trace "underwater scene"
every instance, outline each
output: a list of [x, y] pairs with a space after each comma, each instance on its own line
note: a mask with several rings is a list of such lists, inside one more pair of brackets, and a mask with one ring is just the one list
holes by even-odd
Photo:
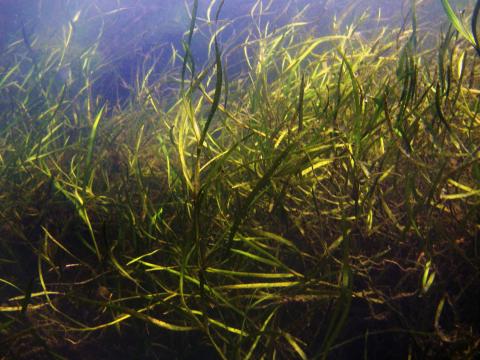
[[0, 0], [0, 359], [221, 359], [225, 360], [296, 359], [480, 359], [480, 0]]

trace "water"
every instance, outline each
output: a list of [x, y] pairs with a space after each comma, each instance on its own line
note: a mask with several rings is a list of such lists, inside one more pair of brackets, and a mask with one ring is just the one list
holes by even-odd
[[[187, 50], [193, 0], [0, 0], [0, 358], [41, 358], [29, 350], [36, 344], [45, 352], [68, 358], [218, 359], [268, 359], [319, 358], [330, 351], [329, 358], [472, 358], [479, 345], [479, 226], [480, 142], [478, 56], [470, 44], [450, 30], [439, 0], [416, 0], [416, 18], [412, 12], [412, 0], [226, 0], [216, 21], [219, 0], [200, 0], [193, 37]], [[456, 9], [470, 11], [474, 1], [452, 1]], [[214, 33], [220, 52], [212, 50]]]
[[[140, 69], [154, 66], [157, 76], [172, 65], [173, 49], [183, 56], [183, 45], [189, 25], [192, 1], [187, 2], [164, 0], [95, 0], [85, 6], [85, 1], [75, 0], [53, 0], [49, 1], [27, 0], [21, 2], [10, 0], [1, 0], [2, 10], [0, 14], [0, 49], [15, 40], [22, 39], [24, 33], [33, 41], [37, 40], [35, 48], [40, 51], [62, 46], [69, 23], [73, 25], [73, 35], [70, 45], [71, 58], [77, 57], [98, 39], [100, 44], [96, 51], [95, 57], [98, 62], [106, 64], [99, 79], [94, 86], [95, 94], [113, 103], [124, 102], [130, 95]], [[219, 26], [228, 24], [221, 32], [219, 39], [230, 76], [235, 76], [241, 73], [245, 65], [242, 52], [234, 47], [247, 38], [254, 39], [261, 36], [267, 25], [270, 33], [291, 21], [305, 21], [304, 31], [325, 35], [332, 31], [332, 18], [342, 17], [344, 12], [349, 12], [343, 22], [344, 26], [352, 21], [367, 9], [374, 25], [374, 19], [382, 18], [383, 23], [390, 21], [392, 27], [404, 18], [409, 7], [409, 1], [384, 0], [380, 1], [368, 0], [361, 1], [303, 0], [275, 0], [271, 1], [241, 0], [226, 0], [219, 17]], [[215, 1], [209, 10], [210, 0], [199, 0], [197, 28], [192, 44], [192, 53], [197, 69], [202, 68], [209, 60], [209, 42], [219, 1]], [[432, 19], [441, 14], [439, 2], [424, 1], [425, 5], [418, 12], [429, 11], [424, 20]], [[173, 64], [178, 66], [181, 61], [178, 57]]]

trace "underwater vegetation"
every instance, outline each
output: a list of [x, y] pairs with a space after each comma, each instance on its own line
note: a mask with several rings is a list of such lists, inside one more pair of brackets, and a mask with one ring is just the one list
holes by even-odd
[[[307, 2], [253, 1], [243, 16], [225, 16], [230, 1], [185, 2], [183, 34], [173, 46], [149, 45], [154, 37], [136, 32], [118, 53], [107, 47], [111, 26], [131, 23], [121, 15], [132, 1], [117, 1], [117, 8], [102, 8], [103, 1], [67, 1], [75, 10], [51, 28], [17, 22], [0, 55], [0, 359], [476, 359], [480, 353], [480, 68], [476, 30], [479, 5], [470, 1], [461, 13], [453, 1], [410, 0], [401, 4], [402, 12], [382, 13], [355, 1], [342, 1], [342, 7], [333, 9], [330, 1], [322, 2], [322, 23]], [[131, 47], [141, 50], [135, 61], [119, 62]], [[434, 7], [441, 8], [442, 24], [428, 17]]]

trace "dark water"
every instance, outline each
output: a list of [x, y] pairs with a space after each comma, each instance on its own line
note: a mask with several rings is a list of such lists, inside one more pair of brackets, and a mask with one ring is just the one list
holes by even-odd
[[[100, 38], [100, 45], [95, 54], [97, 62], [105, 64], [101, 77], [94, 87], [95, 93], [112, 102], [124, 101], [131, 93], [137, 73], [154, 66], [158, 75], [172, 65], [173, 48], [183, 57], [182, 41], [186, 38], [193, 1], [157, 0], [0, 0], [0, 49], [4, 49], [12, 42], [27, 37], [39, 51], [58, 46], [64, 38], [66, 29], [72, 24], [74, 30], [70, 48], [73, 58], [79, 57], [83, 50]], [[227, 25], [220, 35], [219, 40], [230, 75], [234, 76], [242, 71], [242, 55], [234, 51], [235, 45], [245, 40], [263, 36], [268, 25], [269, 33], [292, 21], [306, 21], [303, 31], [325, 34], [331, 32], [333, 19], [347, 15], [343, 22], [345, 27], [366, 10], [372, 19], [381, 19], [384, 25], [390, 21], [392, 27], [407, 16], [412, 0], [356, 0], [225, 0], [219, 18], [218, 26]], [[211, 25], [214, 21], [220, 1], [203, 0], [199, 0], [197, 30], [192, 42], [192, 54], [198, 69], [204, 66], [209, 59], [208, 51], [211, 34], [215, 27]], [[442, 15], [440, 1], [417, 1], [420, 17], [435, 24]], [[464, 7], [469, 2], [461, 1], [456, 3], [458, 8]], [[179, 59], [173, 65], [179, 65]]]

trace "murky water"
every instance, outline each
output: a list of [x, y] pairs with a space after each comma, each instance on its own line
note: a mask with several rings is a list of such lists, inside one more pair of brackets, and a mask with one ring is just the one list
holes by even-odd
[[[130, 84], [139, 65], [149, 57], [154, 57], [159, 69], [165, 67], [172, 55], [173, 47], [183, 54], [182, 43], [189, 26], [190, 14], [193, 1], [149, 0], [92, 0], [87, 7], [84, 1], [74, 0], [28, 0], [22, 1], [2, 0], [0, 16], [0, 48], [23, 37], [25, 32], [33, 41], [37, 39], [37, 49], [53, 47], [65, 39], [65, 32], [71, 23], [74, 28], [74, 34], [70, 47], [80, 52], [99, 38], [101, 39], [98, 55], [100, 61], [108, 63], [114, 79], [114, 72]], [[223, 48], [230, 47], [246, 38], [260, 36], [261, 31], [272, 31], [292, 21], [304, 21], [308, 23], [302, 29], [323, 34], [331, 32], [334, 19], [340, 20], [347, 25], [367, 11], [371, 22], [381, 20], [384, 27], [390, 21], [392, 26], [403, 20], [408, 12], [410, 1], [384, 0], [380, 1], [372, 0], [353, 1], [345, 0], [262, 0], [225, 0], [219, 18], [219, 24], [224, 27], [219, 37]], [[204, 64], [208, 59], [208, 44], [213, 27], [208, 25], [214, 21], [220, 1], [199, 0], [198, 14], [199, 29], [192, 43], [192, 52], [197, 64]], [[418, 2], [419, 14], [423, 21], [438, 23], [438, 18], [443, 15], [439, 1], [426, 0]], [[461, 9], [467, 5], [468, 1], [459, 1], [456, 6]], [[103, 83], [111, 83], [110, 78]], [[254, 33], [256, 25], [258, 33]]]
[[[153, 358], [214, 359], [225, 350], [225, 358], [318, 358], [335, 344], [335, 358], [429, 358], [418, 354], [443, 354], [445, 347], [466, 355], [466, 347], [478, 348], [478, 311], [479, 183], [478, 58], [473, 45], [450, 29], [440, 0], [198, 0], [198, 12], [192, 17], [193, 0], [0, 0], [0, 360], [6, 343], [24, 359], [37, 358], [27, 348], [42, 338], [44, 348], [83, 358]], [[451, 0], [457, 14], [470, 14], [474, 1]], [[37, 338], [17, 341], [18, 334], [38, 329]]]

